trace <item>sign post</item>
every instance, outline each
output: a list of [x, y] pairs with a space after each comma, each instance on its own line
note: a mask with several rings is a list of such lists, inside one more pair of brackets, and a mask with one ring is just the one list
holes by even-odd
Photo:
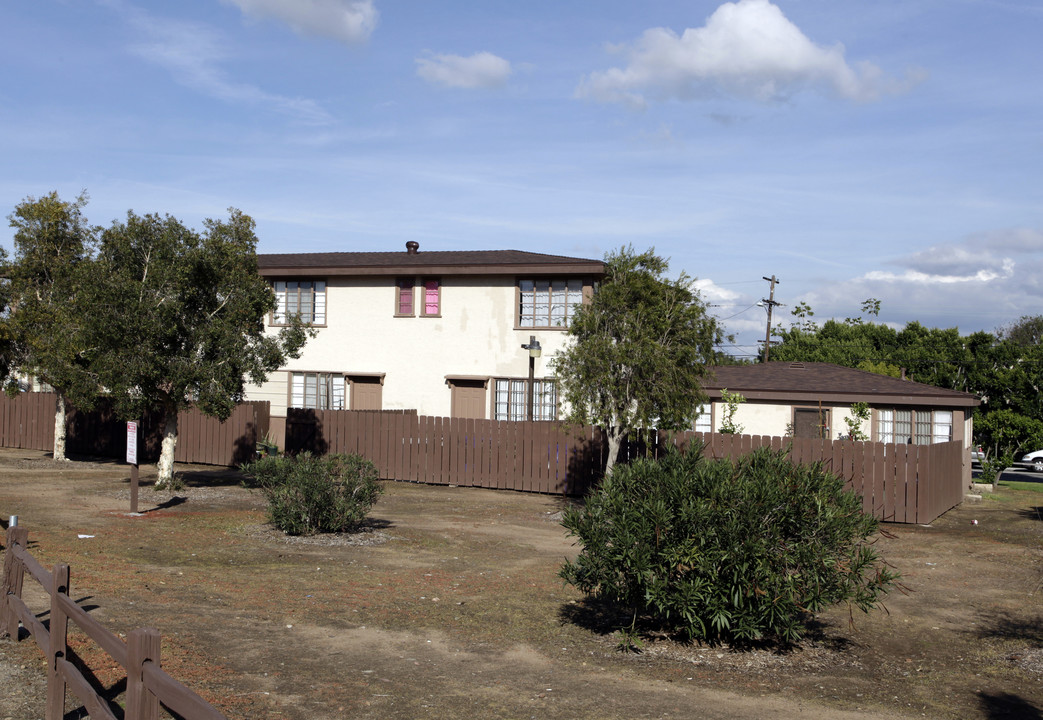
[[126, 460], [131, 466], [130, 511], [133, 514], [137, 514], [138, 509], [139, 472], [137, 455], [138, 439], [138, 423], [130, 420], [127, 424]]

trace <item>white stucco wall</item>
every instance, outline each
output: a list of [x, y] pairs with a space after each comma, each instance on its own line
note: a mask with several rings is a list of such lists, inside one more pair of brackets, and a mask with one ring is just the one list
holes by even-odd
[[[307, 344], [299, 359], [290, 360], [282, 371], [274, 372], [263, 387], [247, 386], [247, 399], [270, 401], [272, 416], [286, 415], [288, 371], [301, 371], [372, 374], [385, 373], [382, 403], [384, 409], [417, 409], [421, 415], [449, 416], [451, 392], [445, 380], [446, 375], [528, 378], [528, 353], [520, 347], [534, 334], [543, 347], [543, 355], [535, 360], [535, 377], [550, 377], [549, 360], [565, 343], [565, 331], [549, 329], [514, 329], [516, 293], [514, 277], [450, 276], [441, 278], [441, 317], [395, 317], [397, 290], [394, 277], [327, 278], [327, 322]], [[423, 302], [422, 287], [413, 289], [418, 314]]]
[[[777, 436], [786, 436], [790, 425], [793, 421], [793, 404], [774, 404], [754, 402], [745, 402], [738, 405], [735, 415], [735, 422], [742, 427], [742, 434]], [[848, 406], [823, 406], [830, 414], [830, 439], [837, 439], [848, 434], [847, 418], [853, 417]], [[718, 430], [724, 417], [726, 407], [725, 403], [715, 401], [713, 410], [714, 430]], [[871, 432], [870, 420], [861, 423], [862, 430], [869, 436]], [[798, 407], [811, 407], [802, 405]]]
[[[737, 406], [735, 417], [735, 423], [742, 427], [742, 434], [781, 436], [785, 434], [786, 425], [791, 422], [791, 407], [787, 405], [769, 405], [742, 403]], [[719, 415], [723, 418], [726, 406], [722, 403], [720, 407]]]

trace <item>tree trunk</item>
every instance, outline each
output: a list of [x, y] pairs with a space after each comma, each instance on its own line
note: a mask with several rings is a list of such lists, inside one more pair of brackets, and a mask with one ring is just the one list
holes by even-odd
[[157, 464], [157, 479], [154, 487], [158, 490], [164, 488], [173, 481], [173, 472], [174, 456], [177, 439], [178, 427], [178, 413], [176, 407], [168, 406], [165, 411], [160, 459]]
[[66, 398], [60, 393], [56, 393], [56, 405], [54, 426], [53, 460], [66, 461]]
[[621, 442], [624, 434], [619, 427], [609, 427], [605, 429], [608, 442], [608, 451], [605, 468], [604, 476], [608, 477], [613, 467], [617, 460], [621, 446]]

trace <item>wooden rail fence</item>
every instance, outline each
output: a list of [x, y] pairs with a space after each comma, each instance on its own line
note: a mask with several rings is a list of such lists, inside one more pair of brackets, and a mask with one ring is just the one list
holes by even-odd
[[[69, 658], [68, 626], [71, 621], [126, 671], [125, 708], [121, 716], [123, 720], [158, 720], [161, 705], [186, 720], [227, 720], [214, 707], [174, 679], [160, 668], [161, 636], [156, 629], [146, 628], [130, 631], [126, 643], [106, 629], [70, 598], [70, 570], [67, 564], [57, 564], [50, 573], [27, 551], [27, 530], [22, 527], [8, 527], [0, 604], [0, 636], [7, 635], [19, 641], [19, 622], [27, 630], [47, 659], [46, 720], [63, 720], [67, 690], [71, 690], [94, 720], [116, 720], [117, 716], [108, 702]], [[39, 583], [50, 598], [49, 621], [44, 625], [22, 599], [23, 582], [26, 571]]]
[[[357, 453], [375, 463], [382, 478], [432, 484], [471, 486], [582, 496], [600, 479], [608, 446], [601, 431], [594, 427], [569, 428], [554, 422], [512, 422], [419, 416], [410, 412], [321, 411], [289, 409], [287, 420], [286, 451]], [[864, 509], [887, 522], [928, 523], [963, 500], [963, 449], [959, 441], [925, 446], [741, 435], [652, 432], [629, 441], [623, 448], [621, 461], [643, 456], [658, 457], [670, 447], [685, 448], [698, 438], [709, 457], [735, 459], [760, 447], [789, 448], [790, 458], [799, 463], [821, 462], [846, 480], [848, 487], [861, 495]]]

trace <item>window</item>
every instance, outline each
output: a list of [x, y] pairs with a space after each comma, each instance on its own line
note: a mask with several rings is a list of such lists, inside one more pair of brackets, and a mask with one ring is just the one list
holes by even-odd
[[953, 416], [952, 411], [882, 409], [877, 411], [878, 416], [877, 429], [877, 441], [887, 443], [908, 443], [922, 445], [941, 442], [949, 442], [952, 438]]
[[397, 281], [396, 316], [414, 316], [414, 280], [411, 278], [402, 278]]
[[950, 442], [953, 438], [953, 415], [952, 411], [935, 411], [933, 414], [933, 419], [932, 442], [936, 443], [943, 442]]
[[440, 281], [437, 279], [426, 279], [423, 284], [423, 316], [440, 316]]
[[[440, 280], [436, 278], [426, 278], [420, 284], [421, 291], [420, 312], [420, 317], [440, 317]], [[395, 317], [413, 317], [416, 313], [414, 302], [416, 282], [414, 278], [399, 278], [396, 283], [396, 296]]]
[[[528, 379], [495, 379], [494, 419], [499, 420], [521, 421], [528, 420], [527, 404], [528, 394]], [[548, 380], [534, 380], [534, 420], [557, 420], [557, 393], [554, 381]]]
[[272, 325], [285, 325], [293, 315], [299, 315], [304, 323], [314, 325], [326, 325], [326, 284], [324, 280], [276, 280], [274, 284], [277, 306], [272, 316]]
[[710, 433], [713, 431], [712, 414], [712, 403], [706, 403], [699, 406], [694, 428], [696, 432], [705, 433]]
[[525, 328], [567, 328], [576, 307], [583, 302], [583, 282], [579, 279], [520, 279], [519, 284], [519, 307], [518, 326]]
[[343, 375], [338, 373], [292, 372], [291, 377], [290, 407], [310, 409], [345, 409], [345, 380]]

